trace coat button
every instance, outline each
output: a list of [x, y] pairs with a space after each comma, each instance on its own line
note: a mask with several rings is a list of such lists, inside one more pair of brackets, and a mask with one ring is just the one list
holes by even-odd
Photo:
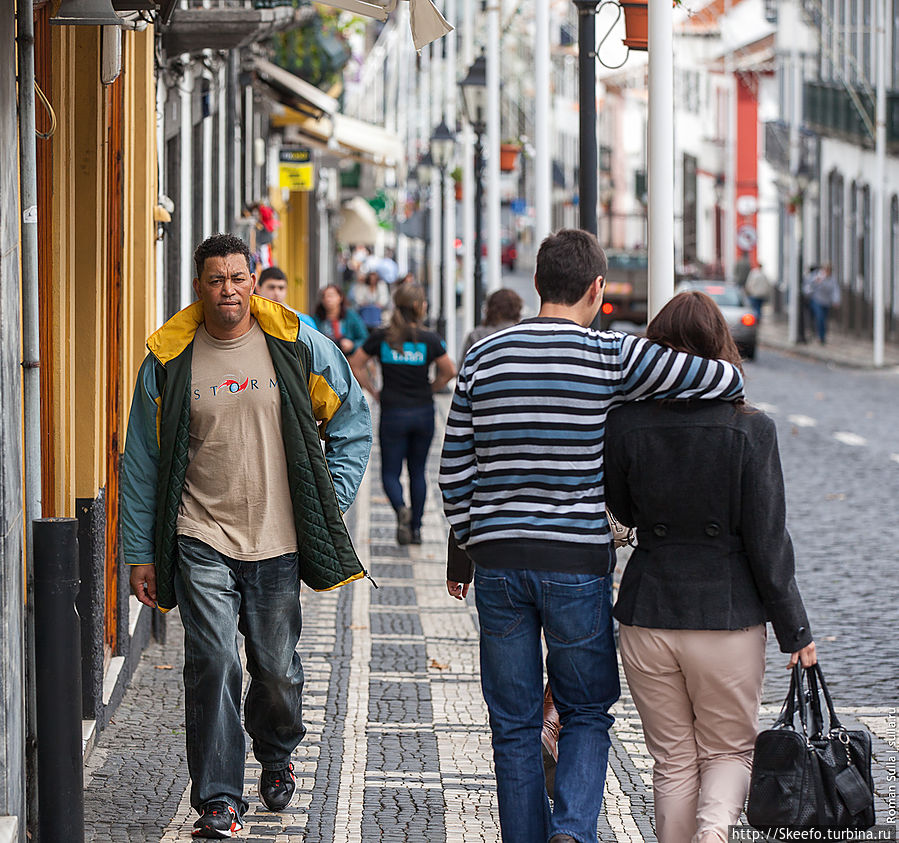
[[800, 640], [806, 632], [806, 628], [804, 626], [800, 626], [797, 630], [795, 636], [795, 640]]
[[717, 537], [720, 533], [720, 526], [714, 522], [710, 522], [705, 526], [704, 531], [707, 536], [712, 537]]
[[661, 538], [667, 536], [667, 526], [661, 523], [654, 525], [653, 530], [654, 535]]

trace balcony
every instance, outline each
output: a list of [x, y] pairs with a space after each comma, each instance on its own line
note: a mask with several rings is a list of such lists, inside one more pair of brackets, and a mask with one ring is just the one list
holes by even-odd
[[[790, 173], [789, 125], [782, 121], [769, 121], [764, 124], [765, 128], [765, 159], [777, 172], [785, 174]], [[800, 130], [800, 149], [799, 172], [813, 176], [817, 173], [817, 134], [803, 126]]]
[[[871, 149], [875, 143], [847, 90], [841, 85], [817, 81], [804, 84], [804, 104], [805, 122], [820, 134], [845, 140]], [[892, 151], [899, 150], [899, 91], [887, 91], [887, 115], [886, 119], [887, 143]], [[871, 97], [861, 89], [856, 89], [856, 93], [863, 107], [873, 122], [874, 116], [874, 103]]]
[[169, 23], [163, 31], [162, 42], [167, 55], [174, 56], [184, 53], [195, 54], [205, 49], [230, 50], [258, 41], [286, 28], [301, 26], [316, 13], [311, 6], [294, 7], [290, 0], [188, 0], [174, 8]]

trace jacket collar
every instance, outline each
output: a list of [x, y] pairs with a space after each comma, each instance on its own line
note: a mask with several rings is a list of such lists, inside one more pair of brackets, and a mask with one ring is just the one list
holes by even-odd
[[[193, 340], [198, 327], [204, 320], [201, 302], [194, 302], [177, 313], [147, 339], [147, 346], [149, 350], [163, 366], [180, 355]], [[250, 300], [250, 310], [264, 332], [277, 339], [292, 342], [297, 341], [299, 330], [299, 317], [287, 307], [254, 294]]]

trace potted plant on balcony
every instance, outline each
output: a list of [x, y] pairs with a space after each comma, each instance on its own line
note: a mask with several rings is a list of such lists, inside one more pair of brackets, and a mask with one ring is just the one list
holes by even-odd
[[[625, 20], [626, 37], [622, 43], [632, 50], [641, 51], [648, 51], [648, 0], [620, 0], [619, 4], [624, 12]], [[682, 0], [672, 0], [672, 4], [675, 8], [682, 4]]]
[[500, 167], [501, 171], [508, 172], [514, 170], [521, 147], [517, 141], [511, 140], [507, 140], [500, 145]]
[[462, 191], [463, 170], [457, 166], [451, 171], [450, 175], [454, 182], [455, 197], [456, 201], [461, 201], [463, 196]]

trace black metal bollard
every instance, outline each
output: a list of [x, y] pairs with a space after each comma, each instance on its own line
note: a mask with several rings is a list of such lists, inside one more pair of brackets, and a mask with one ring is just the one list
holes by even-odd
[[33, 546], [38, 756], [39, 836], [42, 843], [57, 841], [80, 843], [84, 840], [81, 664], [80, 623], [75, 603], [80, 586], [77, 533], [78, 520], [70, 518], [46, 518], [33, 521]]

